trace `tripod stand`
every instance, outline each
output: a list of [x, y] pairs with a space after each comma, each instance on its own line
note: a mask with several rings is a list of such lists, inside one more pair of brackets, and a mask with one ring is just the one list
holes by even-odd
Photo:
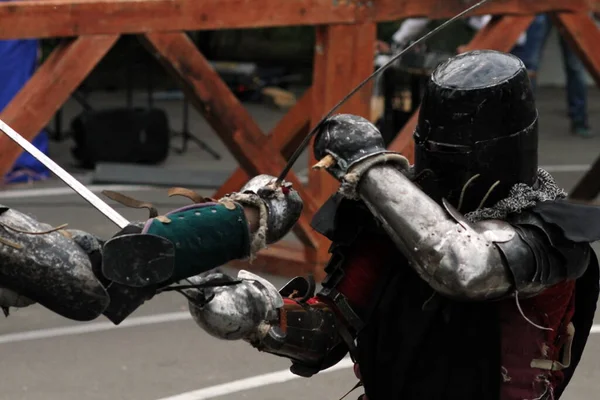
[[[208, 153], [217, 160], [221, 160], [221, 155], [211, 148], [207, 143], [192, 135], [189, 129], [189, 102], [185, 96], [183, 98], [183, 126], [181, 132], [171, 131], [171, 136], [182, 136], [183, 142], [181, 148], [174, 148], [178, 155], [187, 152], [189, 140], [195, 143], [202, 149]], [[154, 88], [153, 83], [153, 72], [151, 68], [148, 68], [147, 63], [140, 63], [146, 71], [147, 77], [147, 96], [148, 108], [153, 108], [153, 103]], [[132, 99], [133, 63], [129, 63], [128, 70], [129, 75], [128, 79], [127, 98], [128, 107], [132, 107], [133, 100]]]
[[189, 102], [184, 95], [183, 102], [183, 127], [181, 132], [178, 132], [182, 137], [183, 142], [181, 148], [175, 150], [178, 154], [182, 154], [187, 151], [189, 141], [192, 141], [202, 149], [211, 155], [217, 160], [221, 160], [221, 155], [213, 149], [205, 142], [190, 133], [189, 128]]

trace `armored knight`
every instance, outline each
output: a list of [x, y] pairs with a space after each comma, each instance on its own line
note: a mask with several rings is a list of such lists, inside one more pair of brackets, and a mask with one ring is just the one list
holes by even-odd
[[126, 205], [150, 210], [150, 219], [131, 224], [106, 241], [87, 232], [63, 227], [53, 228], [20, 211], [6, 207], [0, 207], [0, 306], [7, 316], [11, 307], [21, 308], [37, 303], [66, 318], [78, 321], [88, 321], [103, 316], [118, 325], [145, 302], [161, 292], [178, 289], [189, 278], [212, 270], [232, 260], [252, 258], [256, 252], [287, 234], [302, 212], [303, 204], [297, 193], [288, 182], [276, 187], [270, 184], [276, 178], [266, 175], [260, 175], [250, 180], [239, 192], [230, 194], [218, 200], [204, 198], [189, 190], [175, 187], [168, 195], [184, 195], [195, 203], [160, 216], [152, 205], [112, 192], [105, 193], [109, 197]]
[[[416, 162], [411, 166], [403, 156], [385, 150], [379, 131], [364, 118], [339, 114], [326, 121], [315, 139], [314, 152], [329, 173], [341, 182], [340, 189], [316, 214], [312, 227], [332, 241], [326, 278], [317, 294], [312, 281], [297, 276], [279, 291], [267, 281], [240, 273], [237, 285], [188, 290], [190, 311], [199, 325], [217, 338], [246, 341], [259, 350], [291, 359], [291, 371], [306, 378], [337, 363], [349, 352], [365, 392], [363, 399], [433, 400], [444, 399], [510, 400], [559, 399], [577, 367], [589, 334], [599, 294], [599, 266], [590, 243], [600, 239], [600, 210], [593, 206], [569, 202], [550, 174], [537, 166], [538, 115], [526, 69], [517, 57], [493, 51], [475, 51], [453, 57], [434, 70], [427, 87], [414, 136]], [[193, 279], [196, 284], [225, 279], [221, 273]]]

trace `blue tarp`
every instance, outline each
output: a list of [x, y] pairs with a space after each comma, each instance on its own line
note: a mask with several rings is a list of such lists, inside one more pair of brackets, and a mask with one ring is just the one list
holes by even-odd
[[[38, 47], [39, 43], [38, 40], [0, 40], [0, 110], [4, 109], [6, 106], [25, 84], [33, 74], [36, 67]], [[23, 152], [16, 162], [12, 170], [5, 179], [5, 182], [13, 183], [40, 179], [49, 176], [49, 170], [27, 153]], [[47, 155], [48, 149], [49, 141], [47, 132], [41, 131], [31, 143]]]

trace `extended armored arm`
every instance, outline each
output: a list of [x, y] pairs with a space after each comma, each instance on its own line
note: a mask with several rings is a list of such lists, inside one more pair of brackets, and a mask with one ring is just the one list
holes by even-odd
[[[489, 220], [473, 223], [469, 222], [448, 203], [441, 205], [435, 202], [407, 177], [408, 161], [403, 157], [385, 150], [380, 134], [374, 126], [362, 118], [348, 115], [337, 115], [327, 123], [315, 141], [315, 154], [318, 159], [328, 158], [331, 162], [324, 162], [328, 171], [342, 182], [341, 193], [348, 197], [362, 200], [381, 223], [388, 234], [408, 259], [411, 266], [435, 290], [450, 297], [466, 300], [482, 300], [500, 298], [518, 291], [520, 295], [532, 295], [567, 278], [564, 272], [564, 256], [555, 252], [544, 230], [535, 230], [536, 221], [528, 221], [532, 228], [521, 229], [511, 223], [499, 220]], [[585, 246], [574, 245], [575, 262], [585, 267], [588, 254]]]
[[[0, 214], [0, 305], [7, 313], [9, 307], [25, 307], [36, 302], [65, 317], [80, 321], [92, 320], [103, 314], [117, 325], [142, 304], [173, 283], [210, 270], [231, 260], [253, 257], [256, 252], [285, 235], [294, 224], [302, 209], [302, 201], [288, 183], [276, 189], [268, 185], [275, 177], [261, 175], [250, 180], [239, 192], [230, 194], [219, 200], [205, 199], [187, 191], [194, 204], [170, 212], [161, 216], [154, 210], [149, 220], [131, 224], [106, 242], [86, 232], [52, 227], [14, 209], [4, 208]], [[136, 201], [119, 196], [131, 203]]]

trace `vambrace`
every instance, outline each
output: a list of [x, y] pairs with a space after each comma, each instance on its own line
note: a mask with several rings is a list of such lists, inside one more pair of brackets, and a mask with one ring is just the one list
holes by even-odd
[[[472, 223], [444, 200], [442, 207], [423, 192], [400, 171], [394, 166], [382, 164], [367, 166], [363, 171], [353, 172], [359, 178], [355, 189], [398, 247], [406, 256], [417, 273], [435, 290], [447, 296], [461, 300], [489, 300], [510, 296], [517, 292], [521, 296], [532, 296], [566, 279], [575, 279], [583, 274], [589, 260], [589, 246], [585, 244], [575, 244], [537, 217], [525, 212], [507, 221], [497, 220], [488, 220]], [[355, 170], [361, 170], [360, 164]]]
[[498, 298], [510, 294], [513, 288], [512, 278], [500, 251], [494, 243], [511, 241], [516, 234], [510, 224], [497, 220], [492, 220], [471, 224], [449, 204], [439, 205], [420, 189], [395, 167], [388, 165], [377, 165], [370, 168], [363, 173], [357, 187], [358, 193], [371, 211], [380, 221], [390, 237], [405, 255], [416, 272], [435, 290], [449, 297], [464, 300], [484, 300]]
[[[291, 371], [298, 375], [308, 377], [339, 362], [347, 352], [345, 344], [338, 335], [336, 315], [331, 308], [313, 298], [306, 301], [313, 293], [303, 278], [294, 278], [279, 292], [271, 283], [257, 275], [241, 270], [236, 281], [224, 274], [212, 274], [203, 278], [195, 277], [189, 280], [194, 284], [205, 288], [185, 290], [189, 303], [189, 309], [196, 323], [208, 333], [214, 337], [226, 340], [244, 340], [260, 351], [287, 358], [292, 361]], [[293, 298], [301, 292], [302, 300]]]

